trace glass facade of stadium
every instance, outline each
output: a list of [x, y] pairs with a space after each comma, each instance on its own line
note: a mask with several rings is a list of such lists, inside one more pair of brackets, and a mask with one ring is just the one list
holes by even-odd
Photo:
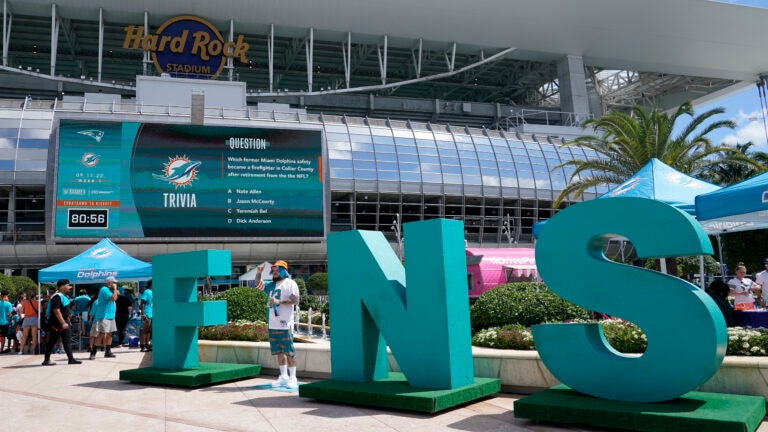
[[[292, 124], [310, 124], [322, 127], [329, 172], [326, 212], [329, 232], [357, 229], [381, 231], [392, 242], [397, 242], [393, 223], [399, 216], [402, 223], [435, 218], [464, 220], [466, 241], [469, 246], [495, 247], [532, 243], [531, 227], [537, 221], [552, 217], [552, 200], [566, 185], [572, 172], [556, 166], [568, 160], [597, 157], [588, 150], [577, 147], [559, 147], [562, 141], [546, 137], [521, 136], [508, 132], [432, 124], [287, 112], [263, 111], [250, 107], [246, 109], [205, 109], [205, 124], [262, 127], [288, 127]], [[190, 109], [139, 105], [129, 101], [117, 104], [31, 100], [1, 100], [0, 105], [0, 229], [4, 245], [12, 244], [17, 259], [3, 264], [6, 268], [16, 262], [34, 267], [54, 264], [57, 256], [46, 257], [46, 245], [51, 246], [50, 224], [52, 163], [53, 131], [60, 117], [96, 120], [135, 121], [165, 123], [189, 123]], [[233, 254], [233, 264], [245, 265], [255, 257]], [[25, 261], [19, 254], [41, 255], [39, 260]], [[604, 190], [594, 190], [584, 195], [586, 200], [598, 195]], [[283, 250], [286, 259], [303, 260]], [[506, 224], [512, 226], [507, 236]]]

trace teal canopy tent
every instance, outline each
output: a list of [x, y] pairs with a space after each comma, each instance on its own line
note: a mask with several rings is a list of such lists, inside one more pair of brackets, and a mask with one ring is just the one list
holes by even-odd
[[121, 281], [138, 281], [147, 280], [152, 277], [152, 268], [151, 264], [133, 258], [108, 239], [104, 238], [100, 242], [78, 255], [66, 261], [40, 270], [38, 274], [38, 282], [43, 283], [53, 283], [60, 279], [69, 279], [72, 284], [91, 283], [101, 283], [110, 275]]
[[697, 218], [708, 233], [715, 234], [768, 228], [768, 173], [763, 173], [741, 182], [706, 194], [696, 196], [695, 201]]
[[[720, 187], [689, 176], [665, 164], [654, 157], [640, 170], [624, 182], [613, 188], [597, 199], [620, 197], [643, 197], [666, 203], [688, 213], [693, 216], [697, 215], [697, 206], [696, 197], [702, 194], [712, 193], [721, 189]], [[534, 237], [537, 238], [546, 221], [534, 223], [533, 230]]]

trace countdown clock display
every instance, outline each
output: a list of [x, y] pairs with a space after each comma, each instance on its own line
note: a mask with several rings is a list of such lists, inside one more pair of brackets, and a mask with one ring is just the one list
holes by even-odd
[[109, 209], [77, 208], [68, 208], [67, 227], [71, 229], [104, 228], [108, 228], [108, 221]]

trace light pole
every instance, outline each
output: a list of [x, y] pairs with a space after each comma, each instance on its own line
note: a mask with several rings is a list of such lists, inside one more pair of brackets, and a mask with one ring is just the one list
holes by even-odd
[[502, 223], [503, 227], [502, 228], [502, 232], [506, 237], [509, 245], [511, 246], [514, 242], [512, 236], [513, 236], [512, 231], [512, 223], [509, 214], [506, 214], [504, 218]]
[[398, 259], [402, 262], [403, 243], [402, 236], [400, 217], [399, 213], [395, 215], [395, 219], [392, 223], [391, 228], [394, 231], [398, 245], [397, 252]]

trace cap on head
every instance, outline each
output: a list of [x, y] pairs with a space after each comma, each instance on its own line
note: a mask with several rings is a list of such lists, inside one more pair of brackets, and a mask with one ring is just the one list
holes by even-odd
[[70, 285], [70, 281], [67, 279], [61, 279], [57, 281], [56, 286], [60, 288], [61, 287], [66, 285]]
[[287, 270], [288, 270], [288, 265], [286, 261], [282, 260], [277, 260], [273, 265], [273, 266], [282, 267]]
[[118, 282], [116, 278], [112, 276], [110, 276], [105, 279], [106, 283], [116, 283]]

